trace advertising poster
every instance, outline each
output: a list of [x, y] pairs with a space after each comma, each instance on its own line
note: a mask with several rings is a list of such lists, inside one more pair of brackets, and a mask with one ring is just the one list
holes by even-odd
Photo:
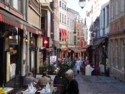
[[54, 64], [56, 62], [57, 58], [57, 56], [50, 56], [50, 65]]

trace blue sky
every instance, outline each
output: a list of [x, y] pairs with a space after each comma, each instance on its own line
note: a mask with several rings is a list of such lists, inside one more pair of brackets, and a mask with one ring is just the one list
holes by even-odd
[[79, 6], [79, 0], [67, 0], [67, 6], [72, 9], [78, 11], [83, 18], [84, 16], [84, 10], [80, 8], [82, 7]]

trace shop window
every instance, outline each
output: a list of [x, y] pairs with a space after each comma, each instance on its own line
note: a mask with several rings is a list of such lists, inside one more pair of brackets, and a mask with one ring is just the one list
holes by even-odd
[[10, 2], [11, 6], [17, 10], [18, 10], [18, 0], [10, 0]]
[[0, 0], [0, 2], [5, 2], [5, 0]]
[[[24, 2], [23, 0], [18, 0], [18, 10], [20, 12], [23, 13], [23, 2]], [[25, 1], [26, 2], [26, 1]]]
[[45, 17], [41, 17], [41, 29], [44, 29], [45, 31]]
[[22, 9], [23, 5], [23, 0], [10, 0], [10, 3], [11, 7], [22, 13], [23, 11], [23, 7]]
[[65, 11], [66, 9], [66, 4], [65, 6]]
[[60, 24], [61, 22], [61, 17], [62, 17], [60, 12]]
[[64, 4], [62, 2], [62, 10], [64, 8]]
[[7, 57], [6, 64], [6, 82], [7, 82], [14, 78], [16, 74], [16, 69], [17, 55], [17, 47], [19, 46], [9, 46], [9, 49], [7, 53], [6, 51], [6, 59]]
[[61, 32], [60, 31], [59, 35], [60, 33], [59, 38], [61, 42]]
[[41, 29], [43, 30], [44, 35], [48, 35], [46, 34], [47, 32], [46, 33], [47, 27], [47, 11], [46, 10], [42, 10], [41, 25]]
[[[16, 58], [17, 54], [14, 52], [15, 53], [11, 53], [10, 56], [10, 79], [14, 78], [16, 73]], [[16, 49], [13, 50], [18, 51]]]
[[61, 5], [61, 0], [60, 3], [60, 8], [62, 4]]

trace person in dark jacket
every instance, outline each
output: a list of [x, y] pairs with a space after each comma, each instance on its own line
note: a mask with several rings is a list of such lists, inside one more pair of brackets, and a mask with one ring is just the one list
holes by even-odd
[[62, 85], [63, 84], [62, 79], [58, 74], [59, 73], [59, 69], [56, 69], [55, 74], [56, 72], [56, 75], [54, 79], [54, 82], [52, 83], [57, 84], [61, 84]]
[[66, 93], [64, 94], [79, 94], [78, 84], [76, 80], [74, 79], [74, 75], [73, 70], [69, 69], [66, 73], [66, 77], [69, 82], [66, 88]]

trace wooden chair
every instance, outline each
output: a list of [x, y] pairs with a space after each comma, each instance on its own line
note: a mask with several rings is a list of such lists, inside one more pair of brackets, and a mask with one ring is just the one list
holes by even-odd
[[61, 94], [62, 89], [63, 85], [61, 84], [55, 84], [52, 86], [57, 87], [57, 92], [58, 90], [59, 94]]
[[26, 85], [25, 83], [22, 87], [22, 89], [27, 89], [28, 87], [27, 83]]

